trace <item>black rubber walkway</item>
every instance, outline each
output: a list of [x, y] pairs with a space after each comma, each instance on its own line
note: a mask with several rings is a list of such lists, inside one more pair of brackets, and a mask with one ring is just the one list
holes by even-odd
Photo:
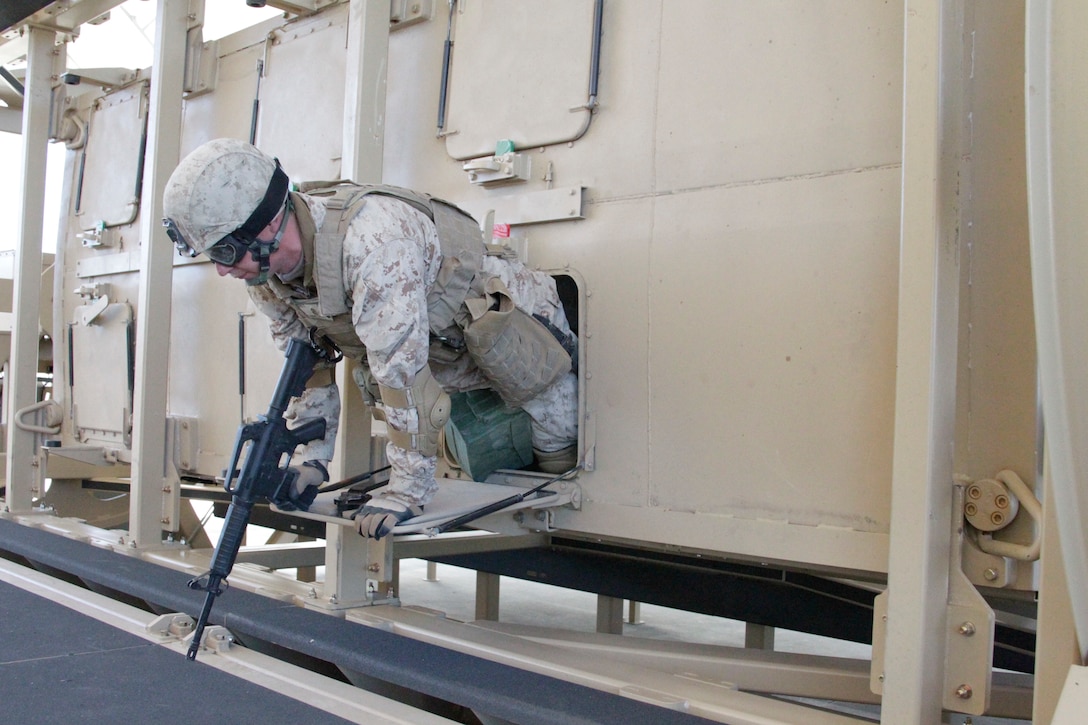
[[[401, 688], [523, 725], [693, 725], [711, 721], [468, 655], [232, 588], [218, 599], [209, 623], [225, 625], [243, 644], [293, 660], [326, 663]], [[128, 643], [139, 649], [161, 649], [148, 655], [169, 662], [158, 671], [149, 662], [117, 673], [105, 662], [83, 674], [72, 672], [28, 688], [22, 674], [7, 668], [24, 659], [15, 643], [30, 655], [35, 638], [53, 639], [43, 631], [51, 628], [66, 629], [70, 610], [58, 612], [0, 600], [0, 661], [12, 663], [0, 669], [0, 698], [7, 722], [107, 722], [148, 723], [161, 721], [146, 708], [157, 707], [156, 698], [169, 702], [162, 710], [172, 713], [161, 722], [316, 723], [341, 721], [319, 711], [291, 715], [288, 707], [301, 707], [294, 701], [270, 708], [271, 716], [258, 714], [253, 703], [270, 695], [267, 690], [242, 683], [248, 694], [233, 697], [243, 704], [237, 718], [223, 711], [227, 698], [220, 697], [235, 677], [217, 684], [189, 681], [195, 670], [212, 670], [186, 661], [184, 657], [121, 632], [117, 640], [90, 638], [84, 651], [126, 659]], [[49, 573], [119, 593], [119, 599], [148, 604], [153, 611], [199, 614], [204, 595], [186, 588], [186, 574], [0, 518], [0, 555], [22, 563], [22, 559]], [[85, 719], [70, 719], [71, 714], [86, 715], [92, 705], [78, 705], [79, 696], [88, 696], [98, 688], [137, 702], [145, 716], [121, 717], [91, 715]], [[72, 710], [52, 709], [52, 691], [66, 684], [65, 678], [72, 683]], [[61, 649], [46, 651], [74, 662], [82, 658]], [[217, 678], [213, 670], [195, 676]], [[95, 642], [116, 642], [107, 648]], [[39, 717], [24, 719], [37, 711]]]
[[214, 668], [188, 662], [183, 655], [115, 628], [12, 585], [0, 581], [0, 700], [3, 704], [4, 721], [15, 723], [202, 723], [221, 722], [300, 723], [331, 724], [347, 721]]

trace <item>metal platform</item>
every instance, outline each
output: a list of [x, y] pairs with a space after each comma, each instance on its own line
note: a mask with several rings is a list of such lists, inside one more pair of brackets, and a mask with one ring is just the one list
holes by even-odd
[[[459, 518], [496, 504], [516, 495], [525, 493], [525, 489], [512, 486], [453, 479], [440, 479], [440, 484], [432, 500], [425, 506], [422, 514], [401, 523], [393, 530], [396, 535], [420, 533], [432, 535], [441, 527]], [[516, 502], [512, 501], [493, 514], [509, 514], [525, 510], [544, 511], [567, 505], [577, 505], [580, 500], [580, 490], [577, 485], [569, 481], [555, 479], [552, 487]], [[308, 511], [282, 511], [273, 504], [269, 507], [274, 512], [324, 523], [353, 527], [355, 522], [350, 518], [351, 511], [339, 513], [335, 501], [338, 493], [326, 493], [318, 496]], [[379, 497], [386, 489], [378, 487], [371, 494]]]

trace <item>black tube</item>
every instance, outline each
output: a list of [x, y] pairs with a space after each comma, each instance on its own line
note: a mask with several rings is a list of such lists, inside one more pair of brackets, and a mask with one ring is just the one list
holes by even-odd
[[439, 102], [437, 124], [437, 129], [440, 134], [444, 130], [449, 79], [450, 63], [452, 51], [452, 22], [457, 0], [449, 0], [449, 15], [447, 29], [447, 35], [444, 43]]
[[84, 148], [81, 153], [80, 160], [77, 183], [74, 212], [79, 213], [81, 209], [81, 205], [82, 189], [84, 177], [86, 158], [86, 140], [84, 143]]
[[126, 326], [126, 351], [127, 359], [128, 389], [130, 397], [130, 411], [134, 405], [134, 386], [136, 361], [135, 360], [135, 328], [133, 320], [129, 320]]
[[603, 20], [603, 0], [596, 0], [594, 11], [593, 32], [593, 43], [591, 53], [591, 61], [589, 95], [589, 101], [591, 106], [595, 103], [598, 92], [598, 82], [600, 66], [601, 43]]
[[582, 469], [582, 463], [521, 493], [513, 495], [465, 514], [442, 524], [434, 529], [434, 533], [444, 533], [459, 527], [463, 525], [521, 502], [531, 495], [541, 493], [545, 487], [562, 480], [569, 478]]
[[73, 329], [74, 325], [69, 322], [67, 340], [68, 344], [68, 371], [68, 383], [70, 391], [74, 388], [74, 357], [73, 344], [74, 336]]
[[149, 113], [145, 115], [140, 142], [136, 177], [134, 193], [134, 198], [137, 205], [139, 204], [142, 193], [142, 184], [145, 166], [145, 159], [148, 131]]
[[[318, 494], [327, 493], [343, 489], [368, 479], [381, 472], [391, 469], [391, 465], [387, 465], [368, 472], [355, 475], [337, 482], [323, 485], [319, 489]], [[361, 492], [367, 492], [385, 485], [389, 481], [382, 481], [363, 488]]]
[[245, 392], [245, 316], [240, 314], [238, 328], [238, 353], [239, 395], [244, 397]]
[[256, 133], [259, 111], [259, 99], [261, 79], [263, 75], [263, 70], [264, 64], [263, 60], [258, 60], [257, 65], [257, 81], [255, 95], [252, 105], [251, 116], [251, 124], [249, 138], [249, 144], [255, 144]]

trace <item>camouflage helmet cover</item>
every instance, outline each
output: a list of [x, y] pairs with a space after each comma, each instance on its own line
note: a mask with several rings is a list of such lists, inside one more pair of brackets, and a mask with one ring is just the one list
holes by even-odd
[[[200, 253], [245, 225], [264, 200], [278, 168], [277, 161], [250, 144], [236, 139], [222, 138], [206, 142], [186, 156], [172, 173], [165, 188], [163, 204], [164, 216], [174, 223], [193, 252]], [[276, 208], [284, 202], [281, 198]]]

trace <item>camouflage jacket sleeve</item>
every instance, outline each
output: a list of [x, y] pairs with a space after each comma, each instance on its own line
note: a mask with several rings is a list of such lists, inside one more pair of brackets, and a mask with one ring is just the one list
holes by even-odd
[[[368, 364], [376, 381], [390, 388], [403, 389], [411, 385], [417, 373], [428, 361], [429, 331], [427, 308], [427, 291], [434, 281], [440, 262], [437, 238], [433, 223], [420, 212], [400, 201], [372, 195], [350, 224], [344, 243], [344, 265], [345, 285], [352, 295], [352, 319], [356, 333], [367, 349]], [[408, 503], [426, 502], [436, 487], [435, 479], [436, 459], [389, 443], [387, 453], [391, 466], [390, 491]], [[384, 407], [388, 424], [399, 430], [412, 432], [419, 431], [415, 410]]]
[[[324, 418], [326, 422], [326, 435], [322, 440], [314, 441], [299, 449], [294, 458], [299, 462], [307, 460], [320, 460], [324, 462], [331, 460], [334, 451], [339, 422], [340, 404], [338, 387], [334, 381], [331, 385], [306, 388], [301, 396], [293, 399], [285, 412], [290, 428], [314, 418]], [[257, 309], [268, 319], [269, 327], [273, 340], [278, 349], [285, 351], [289, 338], [308, 340], [308, 330], [298, 319], [293, 310], [283, 302], [265, 285], [248, 286], [248, 292]]]

